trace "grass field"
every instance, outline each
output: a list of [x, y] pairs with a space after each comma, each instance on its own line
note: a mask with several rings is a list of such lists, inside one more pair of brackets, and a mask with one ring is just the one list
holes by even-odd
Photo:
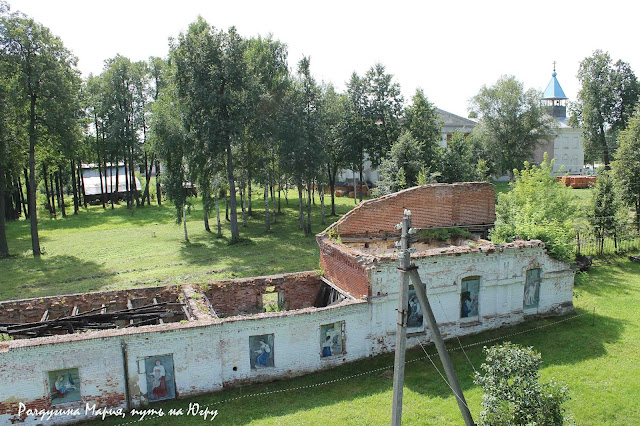
[[[481, 347], [507, 340], [534, 348], [542, 353], [543, 364], [542, 375], [544, 381], [553, 378], [568, 383], [571, 399], [565, 406], [577, 423], [583, 425], [632, 425], [640, 423], [640, 408], [637, 403], [640, 393], [640, 365], [638, 361], [640, 350], [640, 323], [637, 306], [640, 299], [640, 266], [621, 257], [600, 261], [590, 272], [577, 275], [574, 298], [577, 316], [536, 320], [516, 327], [501, 329], [461, 339], [462, 345], [474, 344], [466, 349], [469, 362], [458, 346], [457, 340], [448, 342], [452, 359], [473, 416], [477, 421], [481, 407], [481, 391], [472, 381], [473, 368], [478, 369], [484, 358]], [[298, 378], [259, 385], [242, 387], [214, 394], [152, 405], [148, 408], [162, 408], [166, 413], [171, 408], [181, 408], [186, 412], [191, 402], [219, 411], [214, 424], [292, 425], [319, 424], [377, 425], [390, 423], [393, 354], [387, 354]], [[404, 396], [403, 423], [415, 425], [458, 425], [462, 423], [456, 403], [449, 389], [419, 346], [408, 352]], [[180, 424], [192, 425], [203, 424], [201, 417], [185, 416], [145, 420], [148, 425]], [[117, 424], [126, 420], [110, 419], [107, 424]], [[433, 356], [434, 364], [442, 371], [441, 363]], [[434, 346], [425, 349], [431, 354], [435, 354]], [[315, 386], [333, 380], [339, 381]]]
[[[190, 243], [184, 241], [182, 226], [176, 225], [174, 207], [167, 201], [161, 206], [154, 205], [130, 210], [122, 205], [104, 211], [101, 206], [90, 206], [77, 216], [70, 215], [65, 219], [50, 219], [41, 211], [39, 217], [40, 244], [45, 253], [39, 260], [32, 257], [29, 222], [23, 220], [7, 223], [7, 236], [12, 258], [0, 260], [0, 300], [187, 282], [193, 282], [319, 269], [319, 252], [314, 236], [305, 237], [298, 227], [297, 192], [287, 207], [282, 197], [282, 212], [268, 234], [264, 229], [264, 202], [253, 198], [254, 217], [249, 220], [246, 229], [239, 222], [241, 236], [249, 240], [229, 246], [229, 223], [224, 220], [224, 203], [220, 204], [223, 223], [223, 238], [216, 238], [215, 229], [216, 224], [215, 213], [210, 222], [213, 233], [204, 231], [202, 206], [199, 199], [195, 200], [187, 220]], [[327, 207], [327, 225], [322, 225], [319, 201], [316, 196], [317, 205], [312, 212], [312, 230], [316, 234], [338, 218], [328, 216], [331, 207]], [[338, 215], [344, 214], [354, 206], [354, 199], [336, 198]]]
[[[78, 216], [70, 215], [66, 218], [50, 219], [44, 210], [39, 211], [39, 234], [44, 255], [39, 259], [32, 258], [29, 221], [21, 220], [7, 223], [7, 236], [12, 258], [0, 260], [0, 300], [35, 297], [187, 282], [197, 282], [317, 269], [319, 265], [319, 251], [314, 237], [305, 237], [298, 227], [297, 216], [297, 191], [290, 191], [289, 206], [282, 197], [282, 212], [268, 234], [264, 230], [264, 203], [256, 190], [253, 201], [254, 213], [245, 229], [240, 223], [240, 234], [249, 241], [229, 246], [229, 224], [224, 219], [224, 203], [220, 204], [223, 220], [223, 239], [204, 230], [201, 199], [195, 199], [187, 219], [190, 243], [184, 241], [182, 227], [175, 224], [175, 211], [170, 202], [165, 200], [162, 206], [153, 205], [129, 210], [122, 204], [113, 209], [91, 206], [81, 210]], [[322, 225], [319, 201], [316, 196], [316, 205], [312, 210], [312, 228], [314, 233], [319, 232], [354, 206], [354, 199], [336, 197], [337, 217], [327, 216], [331, 209], [327, 206], [326, 225]], [[495, 182], [497, 193], [510, 190], [507, 182]], [[576, 190], [577, 198], [588, 199], [591, 190]], [[215, 232], [215, 215], [209, 222]], [[73, 212], [70, 205], [66, 211]]]

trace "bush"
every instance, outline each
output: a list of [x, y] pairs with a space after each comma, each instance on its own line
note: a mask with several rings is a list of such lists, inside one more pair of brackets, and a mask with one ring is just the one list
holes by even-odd
[[525, 167], [522, 171], [514, 170], [514, 181], [511, 185], [511, 191], [499, 194], [496, 209], [496, 218], [495, 227], [491, 233], [491, 238], [494, 243], [501, 243], [518, 239], [530, 240], [538, 239], [544, 242], [550, 255], [560, 260], [572, 261], [575, 253], [573, 220], [576, 216], [576, 211], [572, 189], [556, 181], [552, 174], [553, 162], [549, 162], [545, 152], [544, 160], [539, 167], [525, 162]]
[[467, 238], [471, 237], [471, 233], [465, 229], [454, 227], [447, 228], [420, 229], [417, 231], [418, 241], [431, 241], [435, 240], [442, 241], [446, 241], [453, 237], [460, 237]]
[[541, 355], [531, 347], [525, 347], [507, 342], [502, 345], [497, 345], [490, 348], [485, 347], [486, 363], [480, 365], [485, 374], [475, 373], [474, 382], [484, 390], [482, 405], [483, 409], [480, 415], [480, 425], [561, 425], [565, 422], [563, 403], [569, 399], [567, 386], [563, 385], [552, 380], [547, 383], [540, 383], [538, 371], [542, 362]]

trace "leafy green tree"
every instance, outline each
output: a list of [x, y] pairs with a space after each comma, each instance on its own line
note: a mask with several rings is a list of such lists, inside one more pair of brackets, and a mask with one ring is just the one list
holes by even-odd
[[[159, 94], [158, 98], [153, 104], [150, 124], [151, 128], [153, 148], [161, 160], [164, 166], [164, 172], [162, 178], [164, 187], [168, 198], [173, 201], [176, 211], [176, 223], [182, 222], [187, 201], [185, 186], [187, 173], [185, 160], [188, 142], [181, 118], [180, 104], [176, 101], [177, 95], [174, 85], [168, 84]], [[184, 224], [185, 230], [185, 239], [189, 240], [186, 235], [186, 224]]]
[[14, 65], [15, 77], [12, 81], [16, 88], [15, 95], [19, 110], [26, 111], [25, 118], [19, 125], [25, 129], [28, 136], [28, 150], [29, 178], [28, 187], [29, 215], [31, 222], [32, 253], [37, 258], [41, 253], [37, 222], [36, 199], [36, 146], [47, 137], [53, 138], [64, 137], [69, 130], [68, 125], [75, 117], [67, 117], [67, 112], [73, 109], [71, 105], [77, 101], [77, 87], [72, 81], [78, 78], [78, 72], [75, 67], [76, 60], [57, 37], [53, 36], [47, 28], [18, 12], [9, 14], [3, 5], [0, 15], [0, 51], [4, 60], [10, 61]]
[[[351, 169], [359, 172], [360, 185], [362, 185], [363, 178], [364, 164], [367, 157], [367, 153], [371, 148], [372, 144], [371, 140], [370, 129], [371, 120], [367, 112], [367, 103], [366, 82], [354, 72], [347, 84], [347, 102], [345, 110], [345, 123], [344, 128], [346, 153], [345, 160]], [[354, 186], [354, 203], [357, 198], [357, 192]]]
[[627, 63], [619, 60], [614, 64], [609, 54], [600, 50], [596, 50], [591, 57], [587, 57], [581, 62], [577, 76], [582, 86], [577, 97], [577, 101], [572, 107], [571, 124], [582, 128], [584, 136], [583, 142], [586, 154], [602, 160], [607, 171], [610, 166], [611, 155], [614, 148], [615, 138], [608, 137], [609, 133], [616, 134], [626, 128], [628, 120], [632, 115], [640, 93], [640, 86], [634, 72]]
[[[12, 89], [15, 87], [12, 80], [11, 75], [12, 64], [5, 61], [4, 56], [0, 58], [0, 259], [9, 256], [9, 249], [6, 236], [5, 223], [6, 216], [5, 211], [5, 194], [10, 191], [9, 178], [20, 172], [24, 162], [24, 158], [23, 154], [24, 146], [20, 142], [18, 132], [19, 130], [17, 112], [11, 101], [13, 97]], [[4, 5], [0, 2], [0, 8]]]
[[346, 160], [353, 171], [359, 171], [360, 191], [354, 190], [362, 201], [363, 193], [362, 189], [364, 164], [368, 158], [373, 167], [377, 167], [400, 134], [401, 129], [400, 120], [404, 101], [401, 95], [399, 83], [393, 81], [393, 76], [386, 73], [383, 65], [377, 64], [368, 70], [364, 77], [359, 77], [354, 71], [347, 85], [347, 94], [348, 100], [345, 116], [346, 122], [345, 131], [347, 150]]
[[[265, 38], [258, 37], [248, 40], [247, 49], [245, 54], [251, 79], [249, 100], [252, 110], [248, 122], [246, 137], [242, 138], [239, 156], [243, 165], [244, 177], [241, 181], [248, 186], [249, 215], [252, 211], [251, 200], [251, 182], [257, 176], [265, 189], [265, 219], [266, 231], [270, 229], [271, 222], [276, 220], [275, 213], [270, 219], [269, 206], [269, 189], [273, 194], [273, 188], [278, 174], [278, 166], [277, 155], [280, 143], [278, 124], [279, 116], [282, 112], [283, 101], [290, 84], [289, 73], [287, 63], [287, 48], [285, 44], [272, 38], [271, 34]], [[240, 190], [244, 194], [244, 187]]]
[[604, 250], [604, 241], [607, 234], [613, 234], [615, 242], [624, 223], [624, 219], [617, 188], [610, 173], [602, 170], [598, 175], [594, 189], [588, 213], [588, 218], [595, 235], [598, 246], [598, 253], [602, 254]]
[[440, 175], [440, 181], [446, 183], [476, 181], [483, 180], [486, 176], [479, 170], [478, 161], [474, 162], [472, 148], [460, 132], [455, 132], [446, 150], [442, 150], [438, 168]]
[[[311, 75], [309, 58], [305, 57], [298, 64], [297, 76], [291, 87], [285, 100], [281, 126], [281, 132], [282, 142], [280, 148], [280, 159], [283, 166], [292, 177], [298, 188], [300, 228], [304, 230], [306, 235], [311, 235], [311, 190], [318, 172], [325, 162], [324, 153], [319, 145], [321, 134], [321, 96], [319, 87]], [[304, 201], [307, 205], [307, 218], [305, 223], [304, 214]], [[306, 185], [306, 197], [302, 197]]]
[[394, 144], [388, 154], [382, 161], [381, 165], [378, 169], [380, 178], [374, 191], [374, 196], [380, 196], [391, 193], [414, 186], [418, 184], [418, 176], [422, 169], [421, 156], [421, 145], [408, 131], [404, 131]]
[[233, 146], [243, 134], [248, 113], [248, 105], [246, 98], [249, 83], [245, 58], [246, 41], [240, 37], [235, 28], [231, 27], [228, 31], [217, 30], [206, 22], [201, 16], [190, 25], [186, 33], [181, 33], [171, 46], [171, 57], [176, 67], [175, 79], [179, 99], [184, 109], [183, 120], [191, 139], [197, 142], [203, 154], [210, 156], [212, 163], [218, 155], [226, 154], [226, 167], [230, 198], [230, 211], [231, 241], [237, 241], [239, 237], [237, 218], [237, 206], [234, 166]]
[[142, 149], [139, 137], [144, 128], [144, 113], [145, 95], [143, 89], [144, 69], [141, 65], [131, 62], [128, 58], [118, 55], [105, 62], [105, 68], [102, 74], [102, 88], [106, 111], [105, 131], [111, 147], [112, 158], [117, 162], [120, 158], [124, 160], [127, 207], [132, 207], [135, 196], [136, 205], [140, 205], [139, 196], [136, 186], [134, 170], [138, 157]]
[[553, 169], [553, 161], [549, 163], [547, 153], [539, 167], [526, 162], [523, 171], [514, 170], [514, 179], [509, 192], [499, 194], [496, 206], [496, 217], [495, 226], [491, 233], [491, 240], [495, 243], [501, 243], [521, 239], [527, 240], [536, 239], [542, 240], [545, 244], [548, 252], [551, 256], [564, 261], [572, 261], [574, 254], [574, 238], [573, 221], [576, 210], [573, 205], [574, 199], [571, 189], [560, 182], [556, 182], [554, 177], [551, 173]]
[[[365, 73], [366, 105], [366, 116], [368, 116], [368, 129], [371, 135], [368, 155], [373, 167], [377, 167], [385, 154], [400, 135], [401, 131], [400, 118], [403, 112], [403, 100], [399, 83], [395, 82], [392, 74], [387, 73], [385, 67], [381, 63], [377, 63]], [[360, 194], [360, 201], [362, 201], [362, 194]]]
[[483, 388], [482, 409], [479, 425], [505, 426], [518, 425], [562, 425], [565, 420], [565, 408], [561, 405], [569, 399], [567, 386], [552, 380], [546, 383], [540, 383], [540, 376], [539, 369], [542, 363], [541, 355], [531, 347], [525, 347], [505, 341], [502, 345], [497, 345], [490, 348], [485, 347], [486, 362], [481, 365], [482, 373], [476, 372], [474, 378], [475, 383]]
[[405, 109], [405, 127], [418, 142], [421, 149], [421, 160], [425, 168], [434, 170], [440, 156], [440, 147], [439, 142], [441, 138], [441, 120], [433, 104], [429, 102], [422, 89], [417, 89], [412, 99], [412, 104]]
[[331, 195], [331, 215], [336, 217], [335, 206], [335, 185], [338, 172], [347, 166], [346, 155], [346, 146], [344, 134], [345, 124], [345, 116], [347, 104], [347, 98], [345, 94], [338, 94], [332, 85], [327, 85], [322, 87], [321, 93], [323, 109], [321, 111], [320, 124], [323, 151], [325, 155], [327, 180]]
[[524, 161], [532, 157], [534, 148], [539, 140], [551, 138], [552, 118], [543, 112], [540, 103], [540, 94], [531, 88], [525, 92], [522, 83], [512, 76], [503, 76], [491, 87], [483, 86], [475, 97], [471, 100], [470, 109], [479, 113], [480, 117], [479, 125], [474, 129], [475, 136], [483, 141], [487, 153], [494, 163], [496, 172], [501, 174], [522, 167]]
[[[149, 57], [149, 76], [151, 81], [150, 88], [151, 94], [153, 101], [157, 100], [160, 92], [168, 83], [168, 60], [163, 58], [155, 57]], [[156, 179], [156, 200], [158, 205], [161, 205], [162, 201], [162, 193], [160, 181], [160, 163], [156, 158], [154, 166], [154, 159], [152, 156], [151, 165], [148, 172], [150, 176], [151, 171], [151, 167], [155, 167]]]
[[619, 184], [621, 189], [621, 194], [624, 201], [635, 208], [637, 226], [640, 230], [640, 107], [630, 120], [628, 126], [620, 135], [618, 149], [614, 155], [615, 159], [613, 163], [613, 175]]

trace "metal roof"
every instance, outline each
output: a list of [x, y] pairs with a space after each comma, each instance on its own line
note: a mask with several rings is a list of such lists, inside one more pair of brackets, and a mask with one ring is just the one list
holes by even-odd
[[552, 78], [548, 84], [543, 94], [542, 99], [569, 99], [565, 95], [556, 77], [557, 73], [554, 71], [552, 74]]

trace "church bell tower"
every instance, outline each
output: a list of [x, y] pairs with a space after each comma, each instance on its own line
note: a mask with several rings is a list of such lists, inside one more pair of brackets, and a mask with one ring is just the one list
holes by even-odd
[[545, 90], [542, 97], [542, 106], [551, 116], [557, 119], [566, 119], [567, 115], [566, 106], [568, 98], [565, 95], [556, 77], [557, 75], [555, 68], [555, 63], [554, 61], [552, 77]]

